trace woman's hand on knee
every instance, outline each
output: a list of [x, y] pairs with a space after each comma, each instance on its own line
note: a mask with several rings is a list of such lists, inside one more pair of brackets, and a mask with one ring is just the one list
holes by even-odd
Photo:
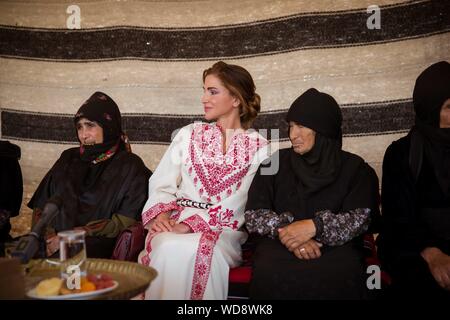
[[293, 252], [297, 258], [306, 260], [319, 258], [321, 255], [321, 251], [320, 249], [323, 245], [319, 242], [316, 241], [312, 239], [311, 239], [304, 243], [300, 246], [296, 248]]
[[431, 273], [438, 284], [443, 288], [450, 291], [450, 256], [444, 253], [440, 249], [433, 247], [429, 247], [424, 249], [421, 253], [422, 256], [427, 263]]
[[282, 244], [286, 246], [290, 251], [292, 251], [299, 247], [302, 244], [308, 241], [315, 236], [316, 230], [314, 223], [311, 219], [306, 219], [294, 222], [285, 227], [279, 229], [279, 238]]
[[150, 222], [150, 227], [149, 231], [152, 233], [157, 232], [170, 232], [175, 224], [175, 220], [171, 219], [170, 218], [170, 214], [169, 212], [165, 212], [160, 214], [154, 219]]
[[46, 240], [46, 249], [47, 257], [49, 257], [59, 250], [59, 238], [57, 235], [53, 235]]

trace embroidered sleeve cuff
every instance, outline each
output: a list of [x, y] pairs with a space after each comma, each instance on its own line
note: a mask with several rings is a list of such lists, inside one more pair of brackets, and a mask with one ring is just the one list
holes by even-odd
[[187, 225], [192, 229], [194, 233], [210, 231], [211, 229], [209, 226], [199, 215], [196, 214], [184, 220], [181, 222]]
[[169, 203], [158, 203], [153, 206], [144, 212], [142, 214], [142, 221], [144, 226], [151, 220], [153, 219], [160, 214], [164, 212], [175, 210], [179, 210], [179, 206], [177, 205], [176, 201], [173, 201]]

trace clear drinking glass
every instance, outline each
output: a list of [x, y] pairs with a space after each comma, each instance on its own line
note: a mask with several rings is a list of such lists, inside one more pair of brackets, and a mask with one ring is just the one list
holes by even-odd
[[85, 236], [86, 232], [83, 230], [68, 230], [57, 233], [59, 237], [60, 251], [61, 277], [66, 280], [69, 276], [75, 272], [80, 272], [80, 276], [86, 276], [87, 271], [86, 268], [86, 262], [87, 256], [86, 251]]

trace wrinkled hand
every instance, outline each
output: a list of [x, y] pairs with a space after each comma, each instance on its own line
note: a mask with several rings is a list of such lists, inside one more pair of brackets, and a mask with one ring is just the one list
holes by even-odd
[[427, 263], [431, 273], [438, 284], [443, 288], [450, 291], [450, 256], [444, 253], [440, 249], [433, 247], [429, 247], [424, 249], [421, 253], [422, 257], [424, 258]]
[[168, 232], [172, 231], [172, 229], [176, 222], [172, 219], [170, 219], [170, 214], [169, 212], [165, 212], [160, 214], [154, 219], [149, 223], [150, 227], [149, 231], [150, 233], [159, 232]]
[[47, 257], [49, 257], [59, 250], [59, 238], [57, 235], [53, 235], [46, 240], [46, 249]]
[[315, 236], [316, 232], [316, 229], [312, 219], [306, 219], [291, 223], [285, 227], [278, 229], [279, 237], [281, 243], [287, 247], [289, 251], [293, 252], [297, 248]]
[[320, 248], [323, 246], [322, 243], [318, 242], [313, 239], [311, 239], [306, 242], [300, 246], [296, 248], [293, 252], [297, 258], [307, 260], [320, 258], [321, 254]]

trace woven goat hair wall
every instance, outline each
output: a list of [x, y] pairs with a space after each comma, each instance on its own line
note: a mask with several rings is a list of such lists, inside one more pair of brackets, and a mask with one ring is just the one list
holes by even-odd
[[24, 178], [24, 204], [28, 201], [39, 182], [64, 149], [77, 145], [72, 117], [81, 104], [95, 91], [104, 91], [116, 101], [123, 115], [124, 129], [132, 143], [133, 151], [142, 157], [148, 167], [154, 170], [170, 142], [173, 130], [202, 118], [203, 110], [201, 103], [203, 70], [219, 60], [241, 65], [251, 72], [262, 100], [262, 111], [255, 123], [255, 129], [280, 129], [278, 148], [289, 145], [284, 117], [292, 101], [308, 88], [313, 87], [333, 95], [343, 109], [344, 149], [358, 154], [373, 166], [381, 179], [381, 164], [386, 147], [407, 132], [413, 123], [412, 92], [415, 80], [421, 71], [434, 62], [450, 59], [450, 3], [446, 1], [415, 1], [379, 0], [375, 9], [371, 0], [317, 1], [300, 0], [156, 1], [121, 1], [5, 0], [0, 3], [0, 138], [19, 145], [22, 150], [21, 166]]

